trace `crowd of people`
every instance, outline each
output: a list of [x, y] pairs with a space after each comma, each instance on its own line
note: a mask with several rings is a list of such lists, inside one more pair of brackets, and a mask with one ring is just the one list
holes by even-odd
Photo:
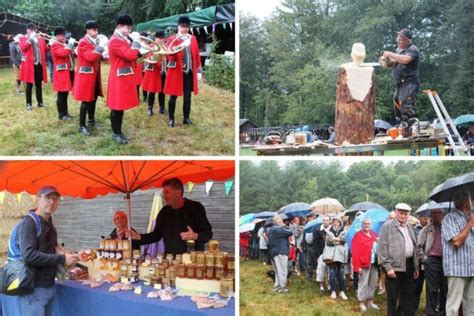
[[[148, 115], [152, 116], [156, 93], [158, 94], [159, 114], [165, 114], [165, 95], [169, 95], [168, 108], [168, 127], [175, 127], [175, 111], [177, 97], [183, 97], [183, 125], [191, 125], [191, 93], [198, 94], [198, 82], [202, 76], [201, 60], [196, 36], [189, 34], [191, 20], [186, 16], [181, 16], [178, 21], [178, 33], [165, 39], [165, 31], [159, 30], [153, 34], [142, 33], [138, 36], [132, 37], [133, 20], [129, 15], [123, 14], [116, 19], [116, 28], [106, 44], [100, 42], [98, 24], [94, 21], [86, 21], [84, 28], [85, 35], [76, 43], [64, 27], [59, 26], [54, 29], [54, 37], [39, 33], [35, 24], [29, 23], [26, 27], [26, 34], [18, 34], [10, 45], [10, 56], [13, 64], [15, 91], [20, 94], [24, 85], [26, 100], [26, 110], [32, 111], [32, 89], [35, 85], [36, 99], [38, 108], [44, 108], [42, 84], [48, 82], [47, 67], [51, 66], [53, 89], [57, 94], [57, 104], [58, 118], [63, 121], [69, 121], [73, 119], [68, 110], [68, 96], [71, 91], [75, 100], [80, 102], [79, 132], [87, 137], [92, 135], [91, 128], [96, 127], [95, 114], [97, 98], [104, 96], [101, 75], [101, 60], [108, 59], [111, 65], [108, 80], [106, 103], [110, 111], [110, 118], [113, 140], [121, 144], [128, 144], [129, 138], [122, 132], [123, 112], [139, 105], [140, 101], [139, 91], [141, 86], [143, 91], [143, 100], [148, 103]], [[167, 47], [166, 53], [157, 53], [157, 47]]]
[[[426, 296], [426, 315], [474, 315], [474, 217], [471, 213], [471, 201], [469, 192], [460, 189], [451, 197], [455, 208], [448, 211], [444, 209], [435, 209], [417, 218], [411, 216], [411, 207], [404, 203], [397, 203], [381, 228], [379, 235], [373, 231], [371, 218], [362, 217], [362, 227], [353, 237], [349, 246], [347, 236], [354, 218], [337, 214], [327, 215], [320, 215], [312, 213], [305, 217], [295, 217], [283, 220], [279, 214], [273, 218], [273, 225], [258, 225], [254, 233], [241, 235], [241, 254], [244, 260], [249, 258], [260, 259], [264, 265], [272, 265], [274, 278], [273, 292], [288, 293], [288, 277], [305, 273], [307, 282], [318, 282], [321, 294], [327, 293], [334, 300], [348, 300], [348, 287], [352, 285], [356, 293], [361, 312], [381, 309], [374, 300], [377, 287], [379, 295], [386, 294], [386, 303], [387, 315], [414, 315], [420, 306], [420, 298], [424, 287]], [[323, 216], [322, 224], [305, 230], [304, 225], [318, 216]], [[364, 212], [358, 212], [355, 217], [363, 216]]]

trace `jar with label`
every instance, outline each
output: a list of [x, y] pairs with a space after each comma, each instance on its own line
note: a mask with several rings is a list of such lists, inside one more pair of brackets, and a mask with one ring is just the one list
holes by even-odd
[[123, 242], [125, 242], [121, 240], [117, 240], [116, 242], [117, 244], [117, 248], [115, 249], [119, 250], [123, 250]]
[[192, 264], [187, 264], [186, 267], [186, 277], [190, 279], [196, 278], [195, 277], [195, 265], [191, 263]]
[[227, 270], [228, 274], [233, 275], [235, 272], [235, 256], [229, 254], [227, 257], [226, 262], [227, 260]]
[[141, 256], [141, 251], [139, 250], [133, 250], [132, 254], [132, 258], [136, 260], [140, 260]]
[[233, 278], [227, 277], [225, 277], [220, 280], [220, 293], [219, 291], [220, 296], [224, 297], [228, 297], [233, 294]]
[[156, 258], [160, 264], [161, 263], [162, 263], [164, 258], [163, 254], [158, 254]]
[[176, 277], [176, 268], [174, 267], [170, 267], [168, 268], [169, 278], [171, 279], [175, 279]]
[[138, 267], [136, 266], [132, 266], [132, 270], [130, 280], [131, 283], [137, 283], [139, 280], [139, 276]]
[[163, 288], [171, 286], [170, 285], [170, 279], [165, 277], [166, 278], [162, 278], [162, 286]]
[[219, 251], [216, 255], [215, 260], [216, 266], [220, 265], [224, 266], [225, 264], [225, 258], [224, 253], [220, 252]]
[[210, 265], [214, 266], [216, 262], [215, 259], [216, 259], [216, 255], [214, 253], [208, 252], [204, 255], [207, 257], [205, 257], [206, 262], [205, 263], [206, 265]]
[[198, 252], [196, 255], [196, 263], [199, 264], [204, 265], [205, 263], [205, 253], [203, 252]]
[[167, 253], [166, 258], [168, 261], [169, 262], [171, 263], [174, 259], [174, 255], [172, 254], [168, 254]]
[[151, 266], [152, 264], [152, 260], [150, 255], [146, 255], [144, 263], [144, 266]]
[[175, 260], [177, 259], [173, 260], [173, 264], [171, 264], [175, 267], [176, 267], [182, 262], [179, 260]]
[[164, 264], [160, 264], [159, 267], [159, 276], [164, 277], [166, 272], [166, 266]]
[[201, 264], [197, 264], [195, 270], [195, 278], [200, 280], [204, 278], [205, 274], [205, 265]]
[[222, 279], [224, 276], [224, 266], [222, 265], [216, 265], [215, 268], [215, 278], [218, 280]]
[[114, 250], [114, 251], [118, 248], [116, 247], [117, 245], [116, 240], [111, 240], [109, 241], [110, 245], [109, 248], [111, 249], [109, 250]]
[[103, 255], [104, 260], [109, 258], [110, 248], [109, 241], [107, 240], [105, 240]]
[[183, 255], [181, 254], [176, 254], [175, 256], [175, 260], [179, 261], [180, 264], [182, 261], [182, 259]]
[[125, 250], [129, 250], [130, 248], [130, 244], [128, 240], [124, 240], [123, 242], [122, 240], [122, 249]]
[[120, 269], [121, 271], [120, 276], [123, 277], [128, 277], [129, 275], [128, 271], [129, 267], [127, 264], [121, 264]]
[[194, 240], [187, 240], [186, 242], [187, 252], [190, 253], [194, 251], [195, 251], [195, 246], [196, 244]]
[[197, 262], [197, 251], [193, 251], [190, 253], [191, 261], [194, 264], [198, 263]]
[[208, 248], [209, 252], [216, 253], [219, 251], [219, 242], [216, 240], [210, 240], [208, 244]]
[[123, 258], [123, 250], [116, 250], [115, 256], [117, 260], [122, 260]]
[[162, 263], [163, 267], [166, 269], [168, 269], [170, 265], [168, 259], [164, 259]]
[[183, 263], [179, 263], [181, 264], [177, 265], [177, 276], [181, 278], [185, 278], [186, 276], [186, 265]]
[[209, 280], [211, 280], [215, 278], [215, 270], [213, 265], [206, 265], [206, 274], [205, 278]]

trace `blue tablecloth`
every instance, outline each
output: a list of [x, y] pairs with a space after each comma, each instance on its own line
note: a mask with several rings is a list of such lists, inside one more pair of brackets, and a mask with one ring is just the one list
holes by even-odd
[[[55, 284], [56, 294], [54, 300], [54, 316], [107, 316], [105, 315], [117, 316], [123, 315], [130, 316], [155, 315], [226, 315], [233, 316], [235, 313], [235, 298], [231, 299], [227, 307], [215, 309], [197, 309], [196, 304], [191, 301], [190, 297], [178, 297], [171, 301], [162, 301], [159, 299], [150, 299], [146, 297], [147, 293], [153, 290], [151, 287], [143, 287], [143, 291], [141, 295], [137, 295], [130, 291], [109, 292], [108, 290], [111, 284], [106, 284], [98, 288], [90, 288], [90, 286], [83, 286], [80, 282], [74, 281], [66, 281], [62, 283]], [[3, 315], [6, 316], [21, 316], [20, 306], [18, 297], [0, 295]]]

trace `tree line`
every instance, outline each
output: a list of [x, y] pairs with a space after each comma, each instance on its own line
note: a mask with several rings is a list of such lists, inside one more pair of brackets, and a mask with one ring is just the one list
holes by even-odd
[[288, 204], [295, 202], [303, 202], [310, 203], [321, 198], [330, 197], [339, 200], [347, 210], [352, 204], [369, 200], [390, 209], [398, 202], [408, 203], [414, 210], [427, 201], [429, 194], [434, 187], [450, 178], [474, 171], [474, 161], [407, 161], [401, 160], [394, 163], [385, 164], [381, 161], [375, 160], [354, 163], [348, 167], [340, 161], [323, 162], [309, 161], [290, 161], [282, 164], [274, 160], [264, 160], [258, 163], [250, 161], [241, 161], [240, 168], [240, 210], [241, 214], [253, 213], [263, 211], [275, 211]]
[[[473, 112], [474, 104], [474, 29], [471, 24], [474, 19], [474, 2], [470, 0], [420, 0], [390, 1], [374, 0], [283, 0], [281, 5], [270, 18], [263, 20], [251, 15], [241, 15], [240, 24], [240, 117], [249, 119], [259, 126], [271, 126], [333, 123], [335, 112], [335, 91], [338, 74], [338, 66], [351, 60], [350, 55], [352, 44], [359, 41], [365, 44], [367, 55], [366, 62], [376, 61], [378, 53], [384, 50], [394, 51], [396, 47], [396, 32], [403, 28], [408, 28], [414, 31], [413, 42], [421, 51], [420, 79], [422, 89], [436, 89], [452, 117]], [[394, 122], [392, 97], [394, 88], [390, 70], [376, 68], [376, 118]], [[417, 98], [418, 115], [419, 119], [432, 120], [436, 115], [427, 96], [420, 92]]]

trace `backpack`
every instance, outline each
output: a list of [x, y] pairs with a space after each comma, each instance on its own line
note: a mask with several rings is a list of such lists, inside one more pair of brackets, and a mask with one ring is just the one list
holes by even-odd
[[18, 230], [23, 221], [29, 216], [35, 221], [36, 237], [37, 239], [41, 234], [41, 226], [40, 217], [32, 210], [19, 222], [14, 227], [10, 235], [8, 246], [8, 259], [7, 263], [4, 267], [1, 277], [1, 282], [0, 293], [8, 295], [22, 295], [34, 292], [34, 282], [35, 268], [27, 266], [22, 258], [18, 240]]

